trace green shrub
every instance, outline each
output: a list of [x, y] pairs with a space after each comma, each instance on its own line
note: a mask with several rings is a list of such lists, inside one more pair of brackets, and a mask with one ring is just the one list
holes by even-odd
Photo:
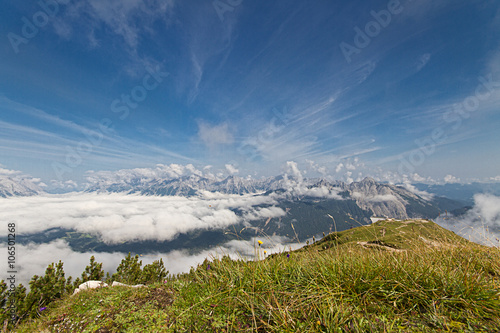
[[57, 264], [51, 263], [47, 268], [43, 277], [33, 276], [29, 283], [30, 287], [30, 292], [27, 294], [25, 302], [26, 302], [23, 316], [34, 318], [40, 311], [40, 309], [45, 307], [53, 301], [62, 297], [68, 292], [66, 283], [67, 282], [63, 268], [63, 262], [59, 261]]
[[102, 281], [104, 277], [105, 273], [102, 269], [102, 263], [97, 263], [94, 256], [91, 256], [90, 260], [90, 264], [86, 267], [84, 271], [81, 275], [81, 278], [78, 278], [74, 281], [73, 286], [74, 289], [78, 288], [80, 284], [84, 283], [85, 282], [93, 280]]
[[139, 257], [138, 255], [131, 257], [130, 251], [126, 258], [122, 260], [118, 267], [116, 272], [111, 277], [111, 281], [106, 281], [109, 283], [115, 281], [127, 284], [137, 284], [141, 282], [141, 278], [142, 272], [141, 268], [142, 264], [142, 261], [139, 261]]
[[143, 271], [141, 277], [141, 283], [146, 284], [150, 284], [160, 282], [162, 282], [169, 273], [165, 268], [162, 259], [155, 261], [151, 264], [144, 266]]

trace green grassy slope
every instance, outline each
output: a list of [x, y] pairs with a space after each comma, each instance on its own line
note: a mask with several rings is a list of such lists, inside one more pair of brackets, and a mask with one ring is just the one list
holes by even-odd
[[[341, 232], [331, 233], [310, 247], [321, 249], [350, 244], [354, 244], [371, 247], [381, 245], [377, 248], [390, 248], [400, 250], [417, 250], [423, 247], [428, 248], [436, 248], [464, 246], [476, 247], [476, 244], [468, 241], [448, 230], [443, 228], [429, 220], [417, 219], [402, 221], [392, 220], [380, 221], [370, 225], [347, 230]], [[308, 247], [301, 249], [305, 251]]]
[[[500, 327], [500, 250], [471, 243], [429, 221], [412, 220], [408, 221], [381, 221], [369, 226], [329, 234], [321, 240], [294, 252], [282, 252], [258, 261], [234, 261], [226, 257], [202, 264], [188, 274], [170, 278], [166, 283], [135, 289], [117, 287], [85, 291], [58, 301], [43, 313], [42, 317], [19, 328], [17, 332], [498, 332]], [[263, 259], [266, 242], [261, 247], [256, 247], [257, 256]]]

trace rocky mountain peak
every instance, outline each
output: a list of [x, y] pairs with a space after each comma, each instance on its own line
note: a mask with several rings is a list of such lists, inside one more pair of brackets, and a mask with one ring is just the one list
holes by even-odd
[[41, 187], [34, 183], [28, 179], [22, 179], [18, 180], [7, 176], [0, 176], [0, 197], [26, 196], [31, 196], [40, 194], [44, 193]]

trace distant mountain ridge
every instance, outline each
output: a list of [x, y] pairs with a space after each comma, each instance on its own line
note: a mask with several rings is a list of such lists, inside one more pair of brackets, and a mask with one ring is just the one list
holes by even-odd
[[[438, 197], [428, 200], [406, 188], [402, 186], [378, 182], [368, 177], [361, 181], [349, 183], [318, 178], [305, 178], [298, 176], [282, 175], [259, 179], [244, 178], [232, 175], [224, 179], [204, 177], [200, 175], [193, 174], [176, 178], [145, 179], [138, 177], [131, 177], [110, 181], [106, 179], [95, 179], [92, 185], [88, 186], [85, 192], [134, 194], [160, 196], [180, 196], [187, 197], [201, 195], [205, 192], [217, 193], [229, 195], [272, 195], [280, 202], [292, 202], [323, 200], [352, 200], [362, 210], [376, 216], [391, 217], [400, 219], [415, 218], [434, 218], [446, 210], [450, 211], [464, 208], [463, 202], [451, 200], [442, 197]], [[31, 196], [45, 193], [41, 187], [28, 179], [17, 179], [7, 176], [0, 176], [0, 197]]]
[[[307, 198], [343, 200], [348, 199], [354, 200], [359, 208], [370, 212], [374, 215], [392, 217], [402, 219], [422, 217], [423, 218], [433, 218], [439, 215], [440, 211], [439, 204], [431, 200], [427, 200], [415, 193], [401, 186], [377, 182], [373, 179], [368, 177], [358, 182], [347, 183], [340, 181], [329, 181], [325, 179], [306, 179], [285, 175], [260, 179], [247, 179], [236, 176], [230, 176], [222, 180], [215, 178], [211, 179], [196, 175], [191, 175], [172, 179], [159, 179], [144, 181], [139, 179], [121, 180], [117, 182], [97, 182], [87, 188], [85, 192], [138, 194], [145, 195], [172, 196], [192, 196], [200, 194], [206, 191], [216, 193], [239, 195], [249, 194], [264, 195], [278, 194], [282, 200], [297, 201]], [[460, 204], [451, 204], [453, 209], [461, 208]]]
[[145, 195], [191, 196], [196, 194], [200, 191], [218, 192], [225, 194], [246, 194], [264, 192], [268, 190], [275, 189], [281, 186], [272, 186], [271, 184], [279, 183], [280, 176], [273, 179], [257, 180], [250, 180], [235, 176], [230, 176], [224, 179], [213, 178], [211, 179], [196, 175], [192, 175], [169, 179], [157, 179], [145, 181], [133, 178], [129, 180], [122, 180], [110, 183], [99, 181], [87, 188], [85, 192], [114, 193], [125, 193], [130, 194], [139, 193]]
[[4, 176], [0, 175], [0, 197], [7, 198], [7, 197], [24, 196], [32, 196], [41, 194], [45, 193], [42, 188], [31, 181], [26, 179], [17, 180], [13, 178], [8, 176]]

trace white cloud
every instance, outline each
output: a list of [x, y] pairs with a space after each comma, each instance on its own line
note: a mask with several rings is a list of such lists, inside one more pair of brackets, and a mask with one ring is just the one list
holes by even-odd
[[352, 170], [350, 171], [356, 170], [356, 166], [350, 163], [347, 163], [345, 166], [347, 170]]
[[232, 175], [239, 173], [239, 170], [237, 168], [230, 164], [226, 164], [225, 167], [228, 172]]
[[192, 164], [187, 164], [185, 168], [192, 174], [194, 175], [201, 176], [203, 175], [203, 172], [195, 168]]
[[426, 178], [420, 176], [419, 174], [415, 173], [411, 175], [412, 180], [417, 182], [421, 182], [426, 181]]
[[307, 163], [309, 163], [309, 168], [316, 172], [320, 174], [324, 177], [327, 177], [328, 175], [328, 170], [325, 166], [321, 166], [313, 161], [311, 160], [306, 160]]
[[303, 181], [303, 176], [301, 172], [298, 167], [298, 165], [296, 162], [292, 161], [287, 161], [285, 167], [285, 175], [287, 176], [291, 176], [295, 179], [296, 179], [298, 183], [302, 183]]
[[427, 65], [431, 58], [431, 54], [427, 53], [424, 53], [419, 59], [416, 65], [416, 68], [417, 72], [421, 70]]
[[434, 196], [434, 194], [429, 193], [425, 191], [421, 191], [419, 190], [414, 186], [408, 182], [404, 182], [403, 185], [406, 189], [421, 197], [426, 200], [432, 200]]
[[244, 218], [246, 221], [253, 220], [259, 220], [269, 218], [277, 218], [286, 215], [285, 210], [284, 212], [282, 208], [271, 206], [273, 207], [263, 208], [251, 209], [250, 211], [244, 214]]
[[63, 181], [55, 180], [51, 180], [51, 187], [54, 189], [58, 189], [69, 190], [69, 191], [78, 189], [79, 185], [74, 181], [73, 180]]
[[346, 184], [347, 183], [349, 184], [354, 182], [354, 179], [350, 176], [352, 176], [352, 172], [351, 171], [347, 171], [349, 172], [346, 172], [345, 177]]
[[447, 229], [455, 232], [465, 238], [484, 245], [500, 247], [500, 197], [488, 194], [475, 194], [474, 199], [475, 205], [466, 215], [455, 218], [451, 217], [441, 217], [436, 220], [437, 223]]
[[484, 219], [487, 224], [492, 225], [496, 227], [500, 227], [500, 198], [492, 195], [486, 194], [478, 194], [474, 196], [475, 204], [474, 210], [479, 216]]
[[460, 179], [452, 175], [446, 175], [444, 178], [445, 183], [456, 183], [460, 182]]
[[335, 189], [331, 190], [325, 187], [314, 187], [312, 188], [301, 188], [300, 190], [300, 194], [303, 195], [313, 197], [322, 198], [326, 198], [339, 200], [343, 200], [343, 199], [338, 193]]
[[296, 196], [306, 196], [336, 199], [343, 200], [343, 199], [338, 193], [338, 189], [330, 189], [322, 186], [320, 187], [310, 187], [308, 181], [304, 178], [302, 173], [299, 168], [297, 163], [293, 161], [287, 161], [284, 167], [285, 171], [283, 175], [285, 188], [287, 192], [285, 196], [288, 194]]
[[[143, 241], [150, 240], [167, 241], [176, 238], [179, 234], [199, 230], [223, 229], [229, 226], [245, 221], [245, 218], [254, 219], [283, 216], [285, 212], [280, 209], [254, 207], [263, 204], [276, 204], [272, 197], [247, 195], [248, 196], [213, 194], [206, 192], [200, 197], [166, 197], [112, 194], [75, 194], [20, 197], [0, 200], [0, 220], [15, 222], [18, 226], [18, 234], [24, 234], [42, 232], [50, 228], [59, 227], [97, 235], [106, 243], [115, 244], [127, 241]], [[232, 211], [237, 208], [246, 212], [244, 217], [238, 216]], [[2, 230], [0, 235], [6, 235], [7, 230]]]
[[200, 121], [198, 124], [199, 129], [198, 131], [198, 135], [201, 140], [207, 147], [212, 148], [222, 144], [230, 144], [234, 141], [232, 133], [230, 132], [229, 125], [225, 123], [218, 125], [210, 125], [204, 122]]
[[69, 180], [64, 182], [66, 186], [68, 186], [70, 188], [74, 188], [74, 189], [78, 188], [78, 184], [74, 181], [73, 180]]
[[0, 176], [13, 176], [23, 174], [20, 171], [5, 169], [0, 166]]
[[72, 35], [73, 31], [68, 22], [73, 22], [82, 16], [87, 18], [83, 21], [88, 23], [91, 32], [89, 35], [91, 44], [96, 42], [91, 39], [94, 35], [94, 30], [99, 28], [104, 25], [115, 34], [122, 37], [128, 46], [135, 50], [139, 41], [139, 36], [147, 24], [159, 19], [165, 19], [169, 11], [174, 7], [174, 0], [160, 1], [148, 1], [147, 3], [139, 0], [110, 0], [106, 1], [92, 0], [86, 0], [77, 3], [67, 8], [68, 17], [66, 21], [58, 20], [56, 27], [56, 32], [66, 39]]
[[[494, 74], [498, 79], [498, 74], [500, 74], [500, 46], [493, 52], [491, 52], [486, 68], [487, 72]], [[500, 26], [500, 12], [498, 12], [495, 19], [496, 25], [495, 29], [498, 29]]]
[[369, 61], [362, 64], [355, 69], [353, 71], [351, 75], [352, 76], [352, 80], [354, 80], [353, 84], [360, 84], [370, 77], [370, 76], [374, 71], [377, 67], [377, 63], [373, 61]]

